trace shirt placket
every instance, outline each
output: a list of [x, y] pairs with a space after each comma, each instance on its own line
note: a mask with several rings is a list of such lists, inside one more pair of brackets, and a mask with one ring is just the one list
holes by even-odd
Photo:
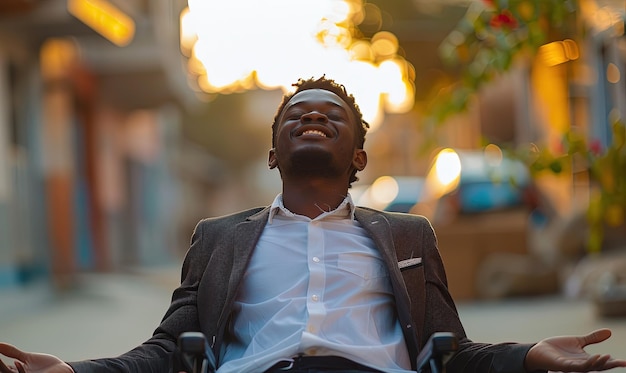
[[307, 292], [307, 309], [309, 317], [306, 332], [313, 334], [317, 334], [321, 328], [323, 320], [325, 316], [324, 298], [324, 294], [326, 274], [324, 259], [324, 233], [321, 220], [314, 220], [309, 223], [308, 228], [307, 255], [307, 261], [310, 277]]

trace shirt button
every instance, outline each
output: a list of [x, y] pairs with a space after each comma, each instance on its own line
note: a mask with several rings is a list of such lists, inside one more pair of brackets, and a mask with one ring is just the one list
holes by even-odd
[[320, 262], [320, 259], [318, 257], [314, 257], [312, 258], [313, 262], [318, 263]]
[[319, 301], [319, 297], [318, 295], [314, 295], [310, 298], [315, 302]]

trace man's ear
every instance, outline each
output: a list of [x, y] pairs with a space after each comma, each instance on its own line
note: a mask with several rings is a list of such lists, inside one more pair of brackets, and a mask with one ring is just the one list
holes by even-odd
[[268, 161], [268, 165], [269, 169], [273, 169], [277, 167], [278, 163], [275, 152], [275, 148], [271, 148], [269, 151]]
[[367, 154], [365, 150], [361, 149], [356, 149], [354, 155], [352, 164], [356, 170], [361, 171], [366, 167], [367, 163]]

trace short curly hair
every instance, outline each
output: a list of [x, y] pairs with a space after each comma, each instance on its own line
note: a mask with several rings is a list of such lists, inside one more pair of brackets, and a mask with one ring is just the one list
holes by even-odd
[[[326, 78], [325, 75], [317, 79], [311, 78], [306, 80], [300, 79], [292, 85], [297, 89], [292, 93], [284, 95], [281, 103], [278, 108], [273, 120], [272, 129], [272, 147], [275, 147], [275, 137], [280, 117], [286, 105], [293, 96], [300, 92], [311, 89], [321, 89], [329, 91], [335, 94], [348, 104], [354, 116], [355, 120], [354, 124], [357, 131], [357, 145], [361, 150], [364, 146], [366, 134], [369, 128], [369, 124], [364, 119], [359, 107], [356, 103], [354, 96], [348, 93], [344, 85], [338, 84], [334, 80]], [[356, 175], [357, 170], [354, 170], [350, 180], [350, 184], [358, 180]]]

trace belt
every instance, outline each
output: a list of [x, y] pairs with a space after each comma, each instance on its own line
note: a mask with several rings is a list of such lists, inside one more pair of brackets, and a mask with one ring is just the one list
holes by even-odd
[[264, 372], [267, 373], [275, 373], [313, 369], [318, 369], [324, 371], [342, 371], [346, 370], [364, 372], [373, 372], [382, 373], [381, 371], [371, 368], [342, 357], [334, 356], [305, 356], [297, 356], [292, 359], [280, 361]]

